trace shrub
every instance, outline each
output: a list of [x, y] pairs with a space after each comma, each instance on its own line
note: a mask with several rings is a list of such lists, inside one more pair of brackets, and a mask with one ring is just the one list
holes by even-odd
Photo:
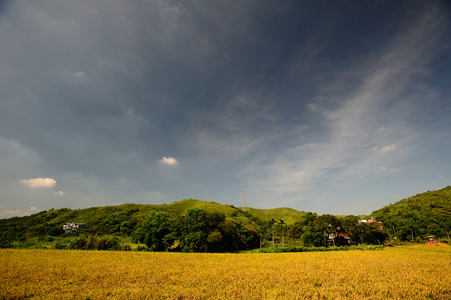
[[66, 249], [67, 246], [63, 243], [59, 242], [56, 242], [54, 243], [52, 248], [54, 249], [61, 250]]
[[69, 249], [80, 250], [121, 250], [121, 246], [117, 237], [112, 236], [94, 237], [87, 238], [79, 236], [71, 240], [68, 246]]
[[5, 248], [13, 248], [13, 246], [10, 241], [7, 237], [6, 235], [2, 234], [0, 234], [0, 249]]
[[136, 249], [136, 251], [149, 251], [148, 247], [145, 245], [141, 245], [140, 243]]

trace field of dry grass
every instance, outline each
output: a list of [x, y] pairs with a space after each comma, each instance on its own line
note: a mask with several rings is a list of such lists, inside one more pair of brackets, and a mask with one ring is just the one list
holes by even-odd
[[253, 253], [241, 254], [198, 254], [49, 250], [20, 250], [6, 249], [0, 250], [0, 299], [224, 299], [451, 299], [451, 247], [433, 247], [411, 246], [385, 249], [381, 251], [360, 251], [264, 254]]

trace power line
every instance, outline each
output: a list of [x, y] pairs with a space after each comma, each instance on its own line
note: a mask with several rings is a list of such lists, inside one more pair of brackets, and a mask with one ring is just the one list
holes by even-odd
[[[384, 173], [384, 171], [379, 171], [375, 173], [362, 178], [360, 178], [351, 182], [351, 186], [347, 188], [346, 187], [341, 189], [341, 191], [346, 190], [352, 189], [357, 187], [365, 185], [393, 176], [398, 175], [405, 172], [419, 167], [428, 163], [433, 162], [437, 160], [445, 158], [451, 155], [451, 153], [442, 157], [431, 160], [416, 166], [397, 171], [392, 174], [379, 178], [376, 179], [366, 183], [360, 184], [356, 186], [352, 186], [352, 184], [369, 178], [377, 175], [381, 173]], [[442, 151], [448, 148], [451, 148], [451, 144], [449, 144], [445, 146], [434, 150], [410, 160], [403, 162], [403, 164], [406, 164], [416, 160], [418, 160], [433, 153]], [[331, 195], [330, 191], [329, 193], [324, 194], [320, 197], [314, 199], [321, 199]], [[395, 169], [400, 168], [403, 166], [399, 165], [394, 167]], [[335, 186], [333, 189], [336, 189]]]
[[[366, 147], [347, 157], [335, 163], [312, 174], [305, 178], [309, 178], [346, 160], [366, 150], [383, 141], [399, 132], [412, 125], [416, 123], [435, 112], [440, 109], [450, 104], [451, 100], [443, 105], [414, 121], [405, 126], [391, 134]], [[380, 133], [376, 135], [362, 144], [362, 145], [372, 140], [376, 137], [388, 131], [416, 114], [449, 95], [451, 91], [450, 91], [419, 110], [405, 118], [399, 122]], [[321, 165], [317, 168], [320, 168], [351, 152], [349, 150], [348, 152], [332, 160], [327, 163]], [[306, 174], [297, 177], [282, 185], [289, 185]], [[313, 169], [306, 173], [307, 174], [312, 173]], [[316, 179], [323, 176], [320, 176], [316, 178], [313, 178]]]
[[[428, 116], [440, 109], [451, 103], [450, 101], [431, 112], [425, 115], [405, 126], [391, 134], [376, 142], [341, 160], [333, 164], [328, 167], [318, 171], [305, 178], [310, 178], [315, 175], [320, 173], [327, 169], [328, 169], [357, 155], [379, 143], [396, 134], [410, 126], [414, 124]], [[371, 153], [363, 156], [357, 159], [337, 168], [326, 173], [313, 178], [307, 181], [299, 183], [291, 187], [287, 187], [286, 189], [292, 189], [300, 186], [330, 174], [346, 166], [367, 156], [373, 154]], [[406, 134], [399, 139], [402, 139], [406, 137], [419, 129], [423, 128], [443, 118], [451, 113], [451, 111], [446, 113], [411, 131]]]

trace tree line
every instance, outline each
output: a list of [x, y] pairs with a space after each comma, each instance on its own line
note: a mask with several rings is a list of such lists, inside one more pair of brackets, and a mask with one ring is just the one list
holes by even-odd
[[227, 220], [224, 214], [216, 212], [207, 212], [199, 208], [195, 208], [187, 211], [186, 216], [171, 217], [167, 212], [153, 212], [144, 220], [138, 223], [136, 229], [132, 234], [133, 242], [145, 244], [151, 251], [169, 251], [192, 252], [233, 252], [258, 248], [260, 242], [258, 233], [253, 227], [244, 225], [231, 220]]

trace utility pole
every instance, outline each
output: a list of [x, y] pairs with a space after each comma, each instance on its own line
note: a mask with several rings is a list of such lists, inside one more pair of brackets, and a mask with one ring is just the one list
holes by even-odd
[[208, 201], [209, 195], [209, 189], [206, 189], [206, 201]]
[[395, 237], [395, 239], [397, 239], [397, 235], [395, 229], [393, 222], [392, 224]]
[[243, 206], [243, 211], [246, 212], [246, 195], [245, 191], [242, 192]]

